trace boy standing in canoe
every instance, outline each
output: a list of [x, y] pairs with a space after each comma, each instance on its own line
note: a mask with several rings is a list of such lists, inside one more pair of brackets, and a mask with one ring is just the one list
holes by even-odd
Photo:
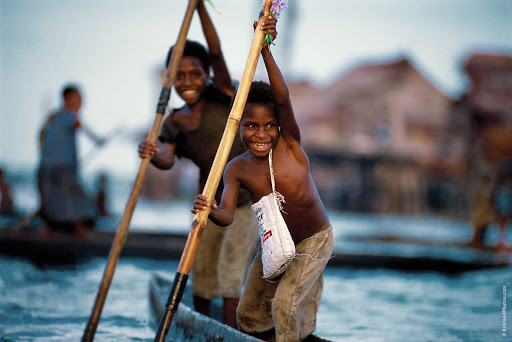
[[63, 107], [49, 116], [40, 132], [39, 138], [41, 157], [37, 176], [41, 203], [39, 214], [45, 222], [42, 233], [49, 238], [54, 230], [72, 231], [76, 237], [83, 239], [88, 238], [97, 214], [95, 208], [94, 203], [85, 192], [79, 180], [78, 171], [79, 164], [77, 158], [76, 135], [77, 130], [81, 130], [99, 145], [104, 144], [104, 139], [98, 137], [83, 125], [79, 117], [82, 104], [82, 97], [80, 89], [75, 85], [66, 85], [62, 92]]
[[279, 279], [264, 280], [261, 248], [253, 262], [237, 312], [237, 320], [240, 330], [262, 339], [277, 337], [276, 341], [302, 341], [316, 329], [316, 314], [320, 303], [323, 271], [331, 255], [333, 243], [332, 229], [310, 173], [309, 160], [301, 146], [300, 131], [293, 112], [286, 83], [266, 43], [261, 52], [271, 83], [253, 82], [240, 124], [240, 135], [248, 151], [232, 160], [226, 167], [223, 178], [224, 188], [220, 205], [209, 203], [204, 195], [197, 195], [192, 212], [210, 209], [209, 218], [219, 226], [229, 226], [233, 221], [237, 198], [241, 189], [245, 189], [252, 202], [257, 205], [260, 200], [272, 193], [282, 198], [282, 215], [295, 244], [296, 256]]
[[[200, 171], [199, 186], [202, 190], [205, 184], [227, 121], [231, 108], [232, 97], [235, 90], [221, 50], [219, 38], [203, 3], [199, 0], [197, 9], [208, 46], [208, 51], [199, 43], [187, 40], [174, 85], [178, 95], [187, 103], [181, 108], [177, 109], [164, 121], [159, 138], [163, 145], [161, 149], [147, 141], [142, 142], [139, 147], [139, 154], [141, 158], [151, 157], [151, 163], [161, 169], [170, 169], [174, 164], [175, 156], [188, 158], [198, 166]], [[192, 271], [192, 281], [194, 309], [199, 312], [209, 316], [210, 299], [223, 297], [223, 323], [236, 328], [236, 311], [246, 275], [258, 241], [258, 224], [252, 213], [249, 200], [245, 194], [240, 194], [234, 201], [234, 216], [232, 226], [227, 229], [216, 225], [208, 221], [199, 244]], [[239, 139], [234, 141], [229, 160], [247, 150]], [[219, 200], [222, 193], [221, 183], [215, 196]], [[215, 77], [210, 81], [210, 64]], [[169, 65], [172, 48], [166, 60]], [[275, 29], [275, 18], [271, 23]]]

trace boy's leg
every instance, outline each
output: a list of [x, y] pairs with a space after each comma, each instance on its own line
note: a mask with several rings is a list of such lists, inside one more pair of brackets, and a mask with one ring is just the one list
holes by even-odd
[[333, 239], [331, 228], [330, 227], [301, 242], [296, 247], [297, 255], [281, 278], [272, 303], [272, 315], [276, 330], [277, 341], [302, 341], [316, 329], [316, 314], [319, 307], [322, 290], [322, 278], [323, 272], [332, 253]]
[[471, 247], [476, 248], [482, 248], [484, 245], [484, 236], [488, 226], [492, 224], [496, 220], [494, 208], [491, 203], [489, 198], [485, 196], [480, 195], [475, 198], [473, 202], [471, 212], [471, 216], [472, 236], [470, 240], [467, 244]]
[[220, 252], [218, 271], [219, 295], [224, 299], [223, 312], [223, 322], [235, 328], [237, 327], [236, 320], [236, 310], [248, 270], [257, 248], [259, 237], [259, 230], [257, 221], [250, 205], [246, 205], [237, 208], [234, 215], [234, 222], [229, 226], [224, 228], [225, 231]]
[[507, 221], [508, 217], [504, 215], [500, 217], [499, 222], [499, 235], [498, 240], [494, 248], [498, 251], [504, 251], [510, 248], [511, 247], [510, 245], [506, 243], [504, 238]]
[[236, 312], [239, 302], [239, 298], [224, 298], [223, 301], [223, 323], [236, 329], [238, 328], [237, 323], [236, 316]]
[[194, 295], [193, 296], [193, 300], [194, 310], [197, 312], [207, 316], [210, 316], [210, 300]]
[[247, 280], [237, 311], [237, 320], [240, 330], [258, 338], [266, 339], [270, 336], [274, 335], [274, 324], [272, 318], [271, 305], [271, 301], [274, 297], [278, 282], [270, 282], [262, 278], [263, 272], [261, 258], [261, 251], [258, 247], [258, 253], [254, 259], [248, 275]]
[[472, 235], [469, 242], [467, 243], [469, 247], [478, 248], [482, 248], [484, 243], [484, 234], [487, 230], [487, 226], [477, 226], [473, 225], [472, 228]]
[[210, 299], [219, 298], [218, 287], [218, 263], [221, 245], [224, 233], [223, 228], [214, 224], [208, 220], [201, 237], [194, 261], [191, 278], [192, 282], [193, 297], [194, 308], [196, 311], [209, 316], [210, 312], [209, 309]]

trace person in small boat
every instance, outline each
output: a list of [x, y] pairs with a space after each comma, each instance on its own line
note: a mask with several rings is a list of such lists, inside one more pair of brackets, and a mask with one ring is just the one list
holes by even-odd
[[[159, 138], [162, 144], [160, 148], [146, 140], [139, 145], [139, 154], [141, 158], [151, 158], [151, 163], [158, 168], [164, 170], [172, 168], [175, 162], [175, 156], [189, 159], [199, 167], [199, 189], [203, 190], [230, 112], [232, 99], [235, 89], [222, 52], [219, 38], [203, 2], [199, 0], [197, 10], [208, 47], [208, 51], [199, 43], [187, 40], [174, 84], [177, 94], [186, 102], [183, 107], [175, 109], [163, 122]], [[255, 253], [258, 241], [258, 224], [252, 212], [247, 196], [242, 193], [236, 198], [234, 218], [232, 225], [226, 229], [208, 221], [202, 235], [194, 261], [191, 278], [195, 311], [210, 316], [210, 299], [223, 298], [223, 323], [236, 328], [236, 310], [250, 263]], [[229, 160], [247, 150], [239, 139], [235, 139], [230, 155]], [[223, 186], [221, 182], [215, 197], [220, 200]], [[168, 54], [166, 66], [170, 63], [172, 47]], [[210, 66], [213, 71], [213, 78], [210, 78]]]
[[[316, 329], [316, 314], [319, 307], [323, 283], [323, 273], [332, 252], [333, 244], [332, 228], [310, 173], [309, 160], [301, 145], [300, 131], [294, 115], [286, 83], [266, 43], [261, 52], [270, 82], [253, 82], [240, 124], [240, 135], [248, 151], [229, 162], [223, 174], [224, 188], [220, 205], [215, 200], [212, 204], [200, 193], [194, 202], [192, 213], [209, 210], [209, 219], [221, 226], [229, 226], [233, 220], [237, 197], [241, 189], [247, 192], [254, 208], [266, 197], [274, 194], [281, 199], [282, 215], [295, 245], [296, 255], [281, 276], [273, 280], [264, 279], [261, 247], [253, 261], [237, 312], [237, 322], [241, 331], [262, 339], [275, 339], [279, 341], [303, 341]], [[262, 234], [262, 245], [266, 241]]]
[[106, 217], [111, 216], [107, 208], [107, 204], [108, 200], [107, 195], [107, 188], [108, 178], [105, 173], [101, 173], [98, 177], [97, 182], [97, 189], [95, 199], [95, 203], [98, 216]]
[[96, 213], [94, 201], [88, 197], [79, 180], [76, 141], [76, 131], [81, 130], [99, 145], [105, 141], [94, 134], [82, 124], [79, 115], [82, 104], [82, 97], [80, 89], [75, 85], [68, 85], [63, 88], [61, 95], [63, 103], [61, 109], [49, 116], [40, 133], [40, 163], [38, 171], [38, 188], [40, 195], [40, 206], [39, 215], [44, 219], [43, 236], [50, 237], [56, 230], [74, 234], [77, 238], [84, 239], [88, 237], [93, 226]]

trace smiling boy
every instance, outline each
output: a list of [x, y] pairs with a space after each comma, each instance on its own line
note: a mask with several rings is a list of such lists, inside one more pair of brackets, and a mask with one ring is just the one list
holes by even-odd
[[[276, 337], [277, 341], [302, 341], [316, 329], [316, 313], [319, 306], [322, 289], [322, 277], [324, 269], [332, 252], [333, 238], [330, 224], [310, 173], [309, 160], [301, 146], [300, 131], [293, 112], [286, 83], [268, 47], [264, 45], [262, 52], [270, 83], [253, 82], [240, 124], [240, 135], [248, 151], [232, 160], [227, 166], [224, 173], [224, 189], [220, 206], [215, 202], [211, 205], [203, 195], [197, 195], [192, 213], [210, 209], [209, 219], [221, 226], [228, 226], [233, 220], [233, 215], [240, 189], [245, 189], [253, 204], [272, 192], [272, 177], [275, 182], [275, 188], [284, 198], [282, 214], [296, 247], [296, 256], [279, 279], [270, 281], [263, 278], [261, 248], [253, 262], [237, 312], [237, 322], [241, 330], [262, 339]], [[273, 178], [269, 166], [273, 165]]]
[[[202, 1], [198, 1], [197, 9], [208, 46], [208, 51], [199, 43], [187, 40], [174, 84], [177, 94], [186, 102], [183, 107], [175, 109], [163, 123], [159, 138], [162, 143], [162, 148], [146, 140], [139, 145], [139, 157], [144, 158], [151, 158], [151, 163], [158, 168], [165, 170], [172, 168], [175, 162], [175, 156], [190, 159], [199, 169], [199, 189], [204, 187], [231, 109], [232, 96], [235, 90], [224, 59], [217, 33]], [[244, 193], [234, 199], [234, 215], [233, 224], [227, 228], [219, 227], [208, 220], [199, 244], [192, 271], [192, 283], [194, 307], [198, 312], [209, 315], [210, 300], [214, 298], [223, 298], [223, 322], [236, 328], [236, 310], [246, 275], [258, 241], [258, 224], [252, 212], [248, 198]], [[247, 151], [240, 139], [234, 141], [229, 160]], [[271, 34], [275, 37], [275, 19], [270, 19], [264, 26], [265, 33]], [[219, 200], [222, 193], [221, 183], [215, 197]], [[210, 65], [215, 76], [210, 80]], [[170, 61], [172, 48], [168, 55], [166, 66]]]

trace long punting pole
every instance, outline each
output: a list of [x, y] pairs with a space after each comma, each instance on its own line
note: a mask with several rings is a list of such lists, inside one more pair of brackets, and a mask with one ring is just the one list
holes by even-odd
[[[261, 51], [263, 40], [265, 34], [260, 28], [263, 21], [269, 16], [273, 0], [263, 0], [261, 16], [256, 29], [249, 54], [239, 88], [236, 96], [220, 143], [202, 194], [212, 202], [216, 192], [232, 146], [234, 138], [237, 132], [240, 121]], [[174, 314], [178, 309], [194, 259], [202, 232], [206, 224], [208, 213], [207, 211], [202, 211], [194, 216], [191, 228], [180, 262], [166, 306], [166, 310], [161, 318], [154, 342], [164, 342], [172, 321]]]
[[[108, 260], [90, 317], [82, 338], [81, 342], [88, 342], [93, 341], [98, 324], [111, 281], [123, 247], [125, 243], [131, 219], [142, 189], [143, 183], [148, 166], [151, 158], [143, 158], [141, 162], [133, 187], [111, 247]], [[156, 142], [160, 127], [170, 96], [172, 87], [176, 77], [178, 68], [183, 52], [186, 39], [198, 0], [189, 0], [188, 7], [186, 11], [178, 38], [172, 53], [170, 65], [167, 71], [157, 107], [156, 114], [148, 139], [151, 142]]]

